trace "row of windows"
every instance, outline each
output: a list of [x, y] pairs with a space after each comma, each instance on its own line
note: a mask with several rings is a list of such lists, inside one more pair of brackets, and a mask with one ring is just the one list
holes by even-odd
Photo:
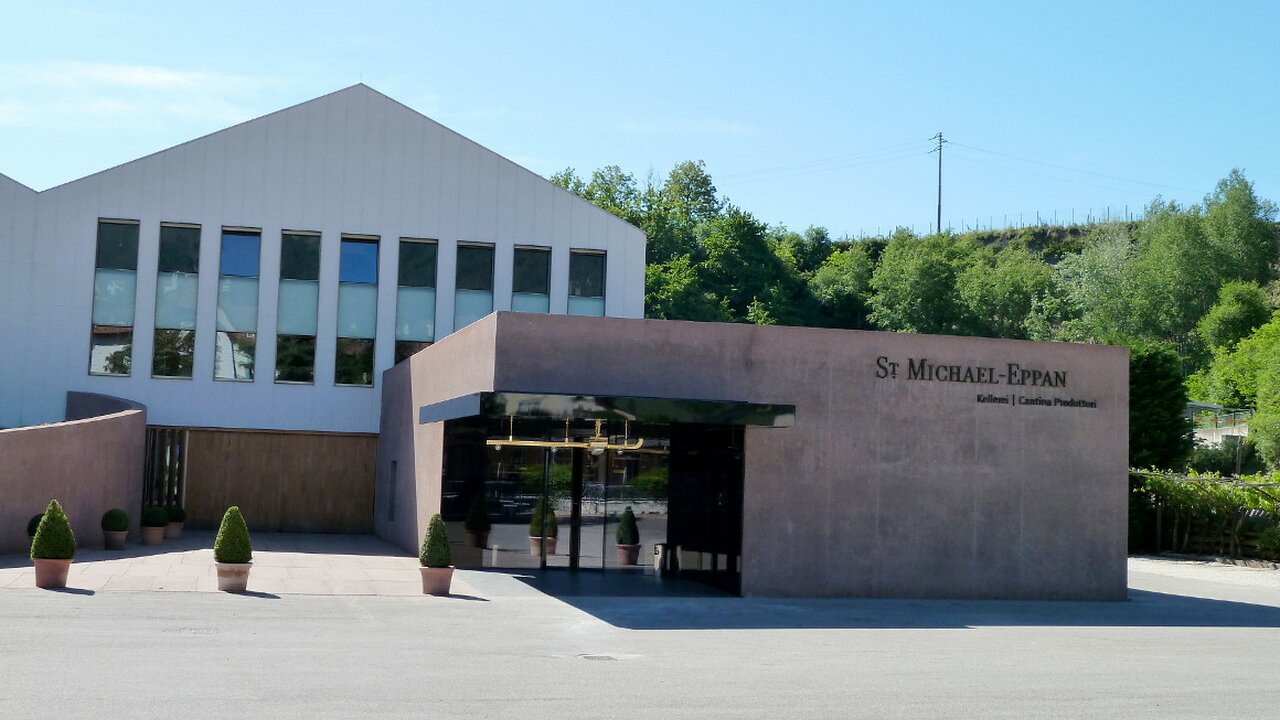
[[[103, 219], [98, 224], [89, 374], [131, 375], [139, 230], [138, 221]], [[161, 224], [156, 291], [152, 376], [166, 378], [192, 378], [195, 341], [201, 231], [197, 225], [169, 223]], [[219, 254], [214, 379], [252, 382], [256, 375], [261, 230], [223, 226]], [[321, 245], [319, 232], [288, 231], [281, 233], [274, 380], [283, 383], [314, 383]], [[335, 385], [369, 386], [373, 384], [377, 316], [379, 237], [343, 234], [340, 244]], [[437, 243], [432, 240], [401, 238], [399, 245], [395, 331], [395, 363], [435, 341]], [[458, 329], [492, 312], [493, 306], [494, 246], [464, 243], [457, 246], [453, 326]], [[516, 311], [545, 313], [550, 311], [550, 248], [523, 246], [514, 248], [511, 308]], [[604, 315], [605, 254], [601, 251], [571, 250], [568, 314]]]

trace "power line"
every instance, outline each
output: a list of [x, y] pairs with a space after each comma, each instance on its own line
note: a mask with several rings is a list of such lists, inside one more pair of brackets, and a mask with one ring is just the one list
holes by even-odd
[[868, 159], [862, 161], [822, 168], [806, 169], [779, 174], [737, 180], [717, 181], [717, 186], [734, 186], [756, 182], [777, 180], [819, 173], [830, 172], [911, 158], [916, 158], [920, 156], [920, 150], [911, 150], [913, 151], [883, 157]]
[[955, 146], [966, 148], [993, 155], [1081, 174], [1085, 174], [1129, 183], [1173, 190], [1180, 192], [1194, 192], [1185, 188], [1122, 177], [1094, 171], [1070, 167], [990, 150], [954, 141]]
[[[1075, 179], [1038, 172], [989, 162], [960, 155], [953, 155], [953, 159], [1025, 174], [1038, 177], [1110, 191], [1138, 195], [1147, 195], [1143, 191], [1119, 188], [1087, 182]], [[959, 142], [954, 145], [961, 146]]]
[[807, 168], [815, 168], [823, 165], [844, 163], [874, 156], [896, 153], [909, 148], [918, 149], [924, 144], [920, 141], [914, 141], [860, 151], [852, 154], [805, 161], [729, 174], [720, 176], [722, 180], [738, 180], [752, 176], [786, 172]]

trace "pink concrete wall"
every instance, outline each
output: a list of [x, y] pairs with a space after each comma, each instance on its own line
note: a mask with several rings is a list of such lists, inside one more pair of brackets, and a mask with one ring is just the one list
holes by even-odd
[[79, 548], [102, 548], [103, 538], [99, 523], [104, 512], [113, 507], [125, 508], [131, 519], [131, 541], [137, 541], [142, 494], [146, 420], [146, 407], [116, 398], [85, 393], [67, 393], [67, 417], [76, 419], [48, 425], [0, 430], [0, 553], [24, 553], [30, 550], [25, 526], [32, 515], [42, 511], [53, 497], [63, 505], [72, 524]]
[[[440, 510], [443, 457], [443, 423], [418, 424], [419, 407], [467, 394], [493, 390], [495, 314], [455, 333], [385, 372], [382, 381], [382, 410], [378, 450], [375, 502], [375, 534], [410, 552], [417, 553], [431, 516]], [[395, 496], [396, 512], [395, 521], [388, 520], [388, 507], [391, 501], [391, 475], [393, 462], [396, 469]]]

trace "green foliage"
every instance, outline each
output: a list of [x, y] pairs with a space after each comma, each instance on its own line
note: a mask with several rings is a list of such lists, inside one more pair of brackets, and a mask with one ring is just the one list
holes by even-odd
[[[570, 495], [572, 480], [572, 466], [566, 463], [557, 463], [553, 462], [547, 470], [548, 492], [553, 499], [566, 498]], [[522, 481], [525, 491], [534, 494], [541, 494], [543, 481], [543, 466], [530, 464], [524, 467], [521, 472]]]
[[30, 557], [34, 559], [74, 559], [76, 545], [72, 529], [60, 503], [55, 499], [50, 501], [41, 519], [31, 544]]
[[628, 483], [650, 497], [666, 497], [669, 481], [669, 474], [667, 466], [656, 466], [631, 478]]
[[1226, 476], [1241, 474], [1254, 474], [1264, 471], [1265, 467], [1252, 442], [1246, 438], [1227, 436], [1218, 444], [1201, 443], [1197, 441], [1187, 462], [1187, 469], [1201, 473], [1214, 473]]
[[100, 525], [102, 530], [108, 532], [118, 532], [127, 531], [129, 526], [129, 518], [128, 514], [125, 510], [117, 508], [112, 508], [105, 512], [101, 519]]
[[996, 253], [986, 249], [975, 252], [971, 262], [961, 270], [956, 279], [957, 296], [966, 311], [967, 321], [957, 330], [979, 336], [1023, 339], [1027, 337], [1026, 319], [1031, 313], [1034, 303], [1049, 292], [1053, 284], [1053, 271], [1049, 265], [1023, 248], [1012, 246]]
[[1265, 369], [1280, 365], [1280, 314], [1276, 314], [1270, 321], [1254, 330], [1250, 335], [1229, 348], [1220, 347], [1215, 350], [1208, 368], [1194, 376], [1190, 385], [1196, 392], [1195, 399], [1218, 403], [1228, 407], [1259, 407], [1259, 379]]
[[856, 328], [866, 328], [869, 310], [868, 303], [871, 292], [871, 279], [874, 266], [867, 245], [859, 243], [829, 254], [808, 281], [810, 290], [819, 304], [824, 323], [835, 327]]
[[1130, 467], [1170, 469], [1179, 468], [1192, 449], [1193, 439], [1191, 423], [1183, 415], [1187, 401], [1178, 355], [1166, 346], [1151, 345], [1132, 348], [1130, 362], [1130, 441]]
[[168, 522], [173, 523], [180, 523], [185, 522], [186, 514], [183, 508], [176, 506], [168, 506], [166, 509]]
[[558, 538], [558, 522], [553, 508], [540, 499], [535, 506], [529, 528], [529, 537], [535, 537]]
[[34, 515], [30, 518], [26, 528], [28, 538], [34, 538], [39, 525], [43, 517], [44, 513], [42, 512]]
[[249, 563], [252, 559], [251, 539], [246, 523], [238, 506], [231, 506], [225, 512], [214, 542], [214, 557], [217, 562], [226, 563]]
[[1249, 438], [1268, 467], [1274, 471], [1280, 471], [1280, 413], [1273, 411], [1260, 411], [1250, 420], [1249, 429]]
[[874, 293], [870, 300], [870, 319], [881, 329], [902, 332], [941, 334], [967, 334], [966, 313], [957, 295], [956, 285], [958, 277], [973, 260], [979, 246], [971, 241], [963, 241], [949, 235], [934, 235], [921, 238], [899, 229], [890, 240], [871, 278], [871, 285]]
[[1257, 283], [1250, 281], [1232, 281], [1223, 285], [1219, 291], [1217, 301], [1197, 323], [1196, 332], [1209, 348], [1230, 350], [1241, 340], [1247, 337], [1257, 328], [1268, 322], [1273, 312], [1265, 292]]
[[1175, 550], [1185, 550], [1194, 528], [1218, 537], [1220, 541], [1219, 553], [1240, 556], [1242, 535], [1249, 529], [1250, 520], [1262, 517], [1280, 518], [1280, 487], [1268, 476], [1244, 476], [1237, 479], [1228, 479], [1191, 472], [1186, 477], [1169, 474], [1144, 474], [1142, 488], [1152, 501], [1165, 507], [1167, 522], [1172, 521], [1167, 545]]
[[627, 505], [619, 521], [616, 533], [616, 543], [620, 545], [635, 545], [640, 543], [640, 536], [635, 515], [631, 507]]
[[488, 514], [488, 507], [487, 502], [483, 494], [478, 494], [471, 504], [464, 525], [466, 530], [475, 533], [488, 533], [491, 529], [491, 523]]
[[169, 522], [169, 515], [166, 507], [156, 506], [145, 508], [142, 514], [141, 521], [142, 526], [147, 527], [165, 527]]
[[1280, 555], [1280, 525], [1270, 525], [1261, 532], [1257, 540], [1257, 545], [1260, 550], [1272, 556]]
[[420, 551], [420, 563], [423, 567], [444, 568], [452, 565], [451, 547], [446, 526], [441, 515], [437, 513], [431, 517], [428, 529], [423, 539]]

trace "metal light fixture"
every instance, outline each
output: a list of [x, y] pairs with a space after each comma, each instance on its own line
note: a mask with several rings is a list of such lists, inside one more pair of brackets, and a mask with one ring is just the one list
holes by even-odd
[[640, 450], [644, 445], [644, 438], [629, 439], [629, 422], [624, 422], [624, 434], [621, 442], [613, 443], [609, 436], [603, 434], [604, 420], [596, 419], [593, 434], [584, 441], [574, 441], [570, 433], [570, 420], [565, 420], [565, 434], [563, 440], [519, 440], [514, 437], [514, 417], [512, 414], [509, 418], [508, 438], [486, 439], [486, 445], [500, 449], [505, 446], [548, 448], [554, 449], [564, 448], [585, 449], [598, 456], [608, 450], [614, 450], [619, 452]]

